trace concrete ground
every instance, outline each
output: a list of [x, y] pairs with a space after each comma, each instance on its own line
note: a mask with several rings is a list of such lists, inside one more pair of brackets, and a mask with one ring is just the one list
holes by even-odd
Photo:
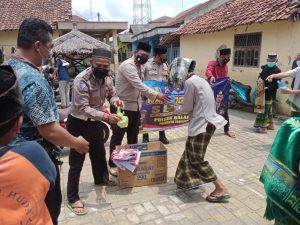
[[[227, 187], [232, 197], [227, 203], [208, 203], [204, 198], [214, 189], [212, 184], [203, 185], [200, 189], [192, 191], [183, 191], [178, 189], [173, 181], [178, 162], [184, 149], [187, 132], [187, 127], [175, 129], [165, 132], [171, 143], [167, 145], [168, 151], [168, 182], [164, 184], [124, 189], [116, 187], [98, 187], [94, 186], [89, 158], [87, 157], [81, 174], [80, 187], [80, 195], [89, 210], [89, 214], [82, 216], [76, 216], [66, 206], [66, 193], [67, 175], [69, 167], [68, 162], [67, 150], [64, 150], [63, 163], [61, 173], [62, 177], [63, 203], [60, 219], [60, 224], [67, 225], [100, 225], [111, 224], [115, 225], [138, 224], [152, 225], [157, 224], [180, 225], [198, 224], [205, 225], [221, 224], [225, 225], [254, 224], [261, 225], [274, 223], [266, 221], [263, 217], [265, 206], [265, 195], [263, 187], [259, 180], [259, 176], [265, 159], [275, 136], [280, 120], [276, 119], [276, 131], [270, 131], [266, 134], [258, 134], [253, 132], [253, 123], [255, 119], [255, 114], [234, 110], [230, 110], [231, 129], [237, 133], [237, 138], [233, 139], [224, 135], [222, 129], [216, 131], [208, 148], [206, 158], [210, 163], [218, 176]], [[154, 133], [149, 135], [151, 140], [157, 140], [158, 134]]]

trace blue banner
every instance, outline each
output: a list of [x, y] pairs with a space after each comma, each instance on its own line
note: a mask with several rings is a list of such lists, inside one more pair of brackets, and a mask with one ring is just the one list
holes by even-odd
[[223, 115], [224, 115], [228, 108], [229, 94], [230, 89], [231, 85], [229, 79], [229, 77], [224, 77], [222, 78], [216, 79], [215, 84], [214, 82], [211, 86], [214, 93], [216, 104], [216, 110], [218, 114]]
[[171, 104], [165, 104], [161, 101], [157, 99], [153, 101], [149, 99], [143, 101], [141, 112], [141, 129], [148, 131], [154, 131], [165, 130], [183, 126], [187, 125], [189, 121], [189, 114], [175, 114], [173, 111], [174, 104], [178, 105], [182, 104], [184, 91], [183, 89], [179, 90], [175, 90], [170, 85], [169, 87], [167, 81], [152, 81], [144, 81], [145, 84], [150, 87], [156, 91], [163, 93], [171, 98]]

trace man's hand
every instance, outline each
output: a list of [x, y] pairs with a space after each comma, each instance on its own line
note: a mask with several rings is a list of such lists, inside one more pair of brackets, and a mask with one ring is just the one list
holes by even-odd
[[117, 124], [122, 118], [122, 117], [116, 114], [109, 114], [108, 119], [107, 121], [111, 124]]
[[265, 79], [269, 82], [272, 82], [273, 78], [273, 74], [269, 76]]
[[118, 100], [114, 101], [113, 105], [117, 108], [118, 107], [124, 108], [124, 102], [121, 100]]
[[292, 90], [289, 88], [283, 88], [285, 89], [280, 89], [282, 94], [293, 94], [293, 90]]
[[155, 97], [158, 99], [164, 102], [165, 103], [170, 101], [170, 98], [167, 96], [159, 92], [157, 96]]
[[209, 83], [212, 84], [215, 82], [215, 77], [213, 76], [211, 76], [209, 80]]
[[89, 142], [88, 142], [81, 136], [80, 136], [76, 138], [76, 147], [74, 148], [78, 153], [83, 154], [88, 152], [89, 148]]

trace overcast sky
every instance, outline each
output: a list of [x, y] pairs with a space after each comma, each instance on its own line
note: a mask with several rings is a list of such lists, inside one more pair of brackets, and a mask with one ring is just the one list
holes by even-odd
[[[105, 21], [128, 21], [130, 25], [133, 20], [133, 0], [72, 0], [73, 14], [80, 16], [86, 19], [91, 20], [91, 7], [90, 2], [92, 2], [92, 8], [93, 20], [97, 20], [97, 13], [99, 12], [101, 16], [100, 20]], [[206, 2], [208, 0], [151, 0], [152, 15], [152, 19], [158, 18], [162, 16], [168, 16], [173, 17], [182, 11], [192, 7], [200, 3]]]

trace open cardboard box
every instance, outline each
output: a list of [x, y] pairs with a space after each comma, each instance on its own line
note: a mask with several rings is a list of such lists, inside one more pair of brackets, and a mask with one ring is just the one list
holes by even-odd
[[167, 149], [161, 142], [157, 141], [156, 142], [152, 142], [140, 144], [123, 146], [117, 146], [116, 149], [125, 148], [123, 147], [137, 149], [141, 151], [141, 154], [138, 166], [133, 173], [127, 170], [123, 170], [119, 169], [119, 187], [124, 188], [142, 186], [163, 183], [167, 182]]

